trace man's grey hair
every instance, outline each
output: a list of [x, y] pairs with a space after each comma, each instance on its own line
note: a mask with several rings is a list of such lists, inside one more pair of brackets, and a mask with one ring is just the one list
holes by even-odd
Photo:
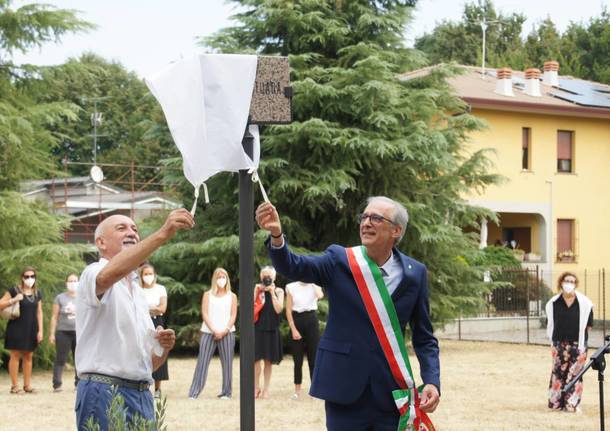
[[392, 221], [402, 227], [401, 234], [399, 238], [398, 237], [395, 243], [397, 244], [401, 241], [405, 234], [409, 218], [408, 212], [406, 208], [400, 203], [389, 198], [384, 196], [372, 196], [367, 199], [367, 205], [368, 205], [374, 202], [382, 202], [391, 205], [394, 209], [392, 217]]
[[275, 279], [276, 277], [276, 271], [274, 267], [272, 266], [265, 266], [261, 268], [260, 274], [264, 273], [262, 272], [267, 272], [271, 273], [272, 278]]

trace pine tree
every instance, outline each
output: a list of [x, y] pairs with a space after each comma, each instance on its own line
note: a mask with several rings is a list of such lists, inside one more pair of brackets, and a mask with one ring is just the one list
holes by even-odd
[[[68, 226], [68, 219], [53, 215], [45, 204], [28, 202], [17, 191], [21, 180], [38, 178], [54, 171], [54, 165], [49, 155], [59, 140], [50, 129], [59, 122], [76, 119], [74, 106], [62, 102], [37, 104], [21, 90], [36, 68], [14, 66], [10, 60], [10, 55], [16, 50], [24, 51], [49, 40], [57, 40], [63, 33], [88, 29], [91, 25], [77, 18], [75, 12], [38, 4], [30, 4], [15, 10], [11, 8], [11, 0], [0, 0], [0, 114], [0, 279], [1, 295], [5, 295], [6, 289], [19, 283], [19, 276], [24, 266], [33, 266], [37, 271], [37, 282], [44, 297], [43, 307], [48, 328], [52, 301], [55, 294], [64, 289], [64, 280], [69, 273], [81, 270], [84, 264], [81, 257], [85, 247], [63, 244], [63, 233]], [[47, 343], [43, 342], [35, 358], [36, 364], [52, 365], [52, 350]], [[0, 338], [4, 338], [5, 321], [0, 321]]]
[[[401, 201], [409, 210], [411, 219], [401, 249], [425, 263], [429, 269], [433, 318], [438, 322], [478, 307], [484, 287], [479, 272], [467, 262], [479, 253], [474, 239], [462, 229], [474, 224], [484, 210], [470, 207], [461, 197], [465, 192], [494, 182], [496, 177], [487, 173], [488, 161], [484, 152], [467, 153], [465, 145], [468, 133], [481, 127], [481, 123], [466, 112], [466, 106], [449, 91], [444, 79], [450, 71], [442, 68], [425, 79], [406, 82], [399, 79], [399, 74], [423, 66], [422, 54], [404, 46], [403, 34], [413, 9], [410, 1], [303, 1], [249, 0], [235, 2], [243, 11], [236, 15], [237, 24], [202, 42], [219, 52], [254, 52], [267, 55], [286, 55], [290, 56], [294, 122], [289, 125], [266, 127], [263, 132], [260, 173], [272, 200], [278, 209], [291, 246], [305, 252], [319, 252], [332, 243], [351, 245], [359, 243], [356, 216], [368, 196], [385, 195]], [[170, 295], [170, 307], [174, 308], [174, 323], [198, 320], [201, 289], [207, 284], [214, 266], [221, 265], [228, 269], [235, 287], [238, 256], [236, 175], [223, 174], [213, 178], [209, 185], [214, 203], [196, 218], [200, 227], [160, 251], [154, 258], [160, 273], [179, 281]], [[258, 265], [269, 263], [262, 243], [265, 233], [259, 230], [255, 238]], [[193, 190], [187, 186], [187, 203]]]

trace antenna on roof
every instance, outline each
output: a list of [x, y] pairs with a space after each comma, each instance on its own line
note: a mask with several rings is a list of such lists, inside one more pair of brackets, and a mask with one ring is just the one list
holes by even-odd
[[482, 32], [482, 55], [481, 78], [485, 80], [485, 71], [486, 49], [486, 31], [489, 25], [497, 24], [501, 25], [503, 21], [499, 20], [487, 20], [485, 16], [483, 16], [482, 20], [476, 22], [481, 26]]

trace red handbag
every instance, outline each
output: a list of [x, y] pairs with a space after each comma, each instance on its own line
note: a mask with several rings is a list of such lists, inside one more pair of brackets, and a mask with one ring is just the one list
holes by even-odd
[[264, 296], [259, 294], [259, 288], [257, 287], [255, 291], [254, 310], [254, 322], [256, 323], [259, 317], [261, 311], [264, 305], [264, 304], [263, 300]]

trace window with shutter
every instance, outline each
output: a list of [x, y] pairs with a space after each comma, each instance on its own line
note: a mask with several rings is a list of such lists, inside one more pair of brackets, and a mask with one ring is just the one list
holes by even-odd
[[530, 158], [531, 136], [531, 129], [523, 127], [522, 130], [522, 170], [530, 170]]
[[574, 248], [574, 237], [575, 239], [574, 224], [575, 224], [573, 219], [557, 219], [557, 260], [561, 262], [574, 262], [576, 259]]
[[557, 133], [557, 171], [560, 172], [569, 173], [573, 172], [573, 141], [574, 131], [565, 131], [559, 130]]

